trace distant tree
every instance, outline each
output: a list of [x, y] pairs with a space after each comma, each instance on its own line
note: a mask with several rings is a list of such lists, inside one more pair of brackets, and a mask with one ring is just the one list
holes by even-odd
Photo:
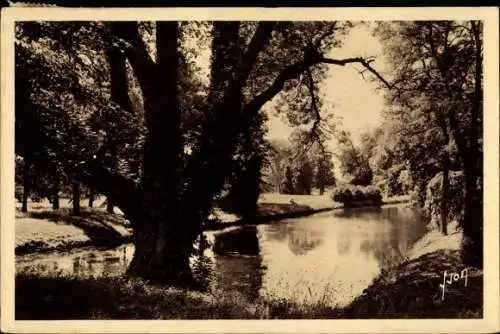
[[318, 188], [321, 196], [323, 195], [326, 187], [333, 186], [335, 185], [335, 178], [333, 172], [333, 164], [329, 155], [327, 155], [322, 157], [318, 157], [316, 161], [316, 170], [314, 178], [314, 186]]
[[264, 171], [267, 182], [271, 184], [273, 188], [273, 190], [283, 194], [283, 181], [286, 173], [285, 172], [288, 157], [291, 155], [290, 149], [290, 143], [285, 140], [270, 140], [266, 151], [265, 160], [265, 167]]
[[291, 166], [286, 166], [284, 179], [283, 184], [281, 188], [283, 194], [293, 194], [295, 189], [294, 184], [294, 179], [293, 172]]
[[340, 162], [340, 168], [344, 176], [350, 177], [349, 183], [356, 185], [366, 186], [371, 184], [373, 177], [373, 172], [369, 163], [368, 157], [357, 147], [353, 144], [352, 140], [347, 132], [343, 131], [339, 134], [338, 140], [340, 145], [339, 149], [340, 153], [338, 155]]
[[313, 170], [308, 158], [306, 157], [302, 157], [299, 162], [295, 171], [294, 189], [293, 193], [296, 194], [310, 195], [312, 190], [313, 182]]

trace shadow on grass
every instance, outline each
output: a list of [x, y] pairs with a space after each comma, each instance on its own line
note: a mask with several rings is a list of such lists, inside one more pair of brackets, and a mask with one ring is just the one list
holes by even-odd
[[[99, 247], [109, 247], [119, 245], [124, 241], [124, 236], [113, 226], [121, 226], [126, 228], [130, 227], [129, 222], [121, 216], [105, 212], [90, 210], [82, 210], [81, 214], [77, 216], [71, 214], [71, 210], [67, 209], [61, 209], [55, 211], [49, 210], [32, 212], [28, 213], [27, 217], [38, 219], [45, 219], [57, 223], [72, 225], [84, 231], [90, 240], [90, 244]], [[16, 249], [16, 253], [24, 253], [29, 251], [27, 250]]]
[[345, 308], [336, 308], [320, 303], [314, 305], [297, 303], [289, 300], [267, 300], [262, 297], [251, 304], [243, 297], [224, 291], [214, 294], [202, 294], [183, 290], [147, 285], [140, 281], [123, 278], [98, 278], [82, 279], [63, 277], [39, 277], [22, 274], [16, 276], [16, 319], [20, 320], [107, 319], [340, 319], [413, 318], [481, 318], [483, 311], [483, 278], [481, 272], [470, 269], [467, 288], [460, 281], [447, 287], [443, 301], [439, 285], [442, 281], [443, 270], [456, 272], [461, 270], [457, 252], [445, 252], [441, 251], [426, 255], [385, 272], [360, 296]]
[[144, 284], [142, 281], [119, 278], [80, 279], [59, 277], [53, 278], [43, 278], [23, 275], [16, 277], [16, 293], [15, 314], [16, 320], [56, 320], [69, 319], [73, 320], [92, 319], [201, 319], [210, 318], [214, 319], [247, 318], [255, 317], [255, 313], [248, 312], [243, 302], [230, 301], [225, 297], [216, 298], [190, 291], [170, 288], [162, 288]]
[[311, 210], [312, 208], [306, 205], [302, 205], [294, 203], [287, 204], [269, 203], [259, 203], [259, 214], [263, 215], [276, 214], [281, 214], [293, 212]]

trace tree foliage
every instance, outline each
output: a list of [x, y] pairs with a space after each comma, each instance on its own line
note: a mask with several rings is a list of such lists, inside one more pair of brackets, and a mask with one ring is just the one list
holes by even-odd
[[[426, 183], [442, 170], [447, 181], [450, 170], [461, 169], [464, 174], [464, 214], [460, 220], [465, 235], [462, 254], [464, 262], [469, 265], [482, 266], [482, 142], [483, 85], [482, 80], [482, 23], [477, 21], [418, 21], [382, 23], [379, 27], [377, 33], [385, 45], [385, 52], [391, 64], [391, 70], [394, 74], [391, 80], [392, 89], [387, 94], [388, 102], [393, 105], [399, 124], [407, 124], [401, 128], [412, 133], [401, 143], [408, 154], [406, 161], [410, 166], [412, 177], [424, 193]], [[446, 218], [446, 204], [453, 194], [447, 190], [449, 181], [444, 183], [442, 205], [443, 218]]]

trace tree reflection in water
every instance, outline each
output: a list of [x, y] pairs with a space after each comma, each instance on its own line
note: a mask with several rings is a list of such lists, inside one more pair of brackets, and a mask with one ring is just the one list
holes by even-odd
[[325, 234], [318, 231], [305, 229], [295, 225], [289, 225], [287, 230], [288, 232], [288, 245], [293, 254], [298, 255], [303, 255], [312, 250], [321, 244]]
[[304, 227], [300, 225], [281, 222], [277, 222], [266, 226], [266, 236], [269, 240], [273, 240], [279, 242], [283, 242], [287, 241], [289, 248], [294, 255], [303, 255], [317, 247], [321, 244], [324, 237], [324, 232]]
[[262, 279], [265, 269], [262, 265], [262, 258], [260, 252], [258, 230], [256, 226], [245, 226], [229, 231], [216, 234], [214, 242], [214, 252], [217, 254], [214, 256], [215, 268], [215, 287], [220, 287], [225, 290], [230, 290], [238, 292], [244, 297], [251, 301], [253, 301], [259, 297], [259, 291], [262, 286]]
[[373, 238], [365, 240], [360, 244], [360, 250], [368, 256], [372, 256], [379, 262], [381, 269], [387, 269], [405, 260], [407, 254], [412, 245], [424, 234], [425, 229], [425, 225], [421, 223], [423, 219], [419, 212], [408, 208], [396, 207], [387, 207], [378, 214], [378, 218], [379, 224], [386, 225], [385, 230], [377, 229]]

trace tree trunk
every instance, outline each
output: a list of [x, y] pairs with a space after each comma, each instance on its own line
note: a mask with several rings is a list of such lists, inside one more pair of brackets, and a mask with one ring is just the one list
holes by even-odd
[[460, 223], [463, 229], [464, 237], [463, 235], [461, 254], [462, 260], [465, 265], [479, 268], [483, 268], [483, 206], [482, 193], [480, 189], [478, 189], [477, 176], [471, 165], [464, 170], [465, 182], [465, 198], [463, 215]]
[[443, 161], [443, 182], [442, 187], [441, 210], [441, 232], [445, 235], [447, 235], [448, 212], [449, 190], [449, 158], [446, 152]]
[[[185, 287], [193, 287], [195, 283], [192, 274], [189, 263], [189, 259], [193, 251], [193, 238], [188, 228], [194, 224], [189, 222], [187, 215], [175, 217], [170, 209], [164, 206], [164, 207], [144, 213], [144, 219], [139, 226], [143, 227], [134, 230], [134, 244], [136, 248], [132, 261], [127, 272], [128, 275], [141, 277], [154, 283]], [[182, 225], [178, 223], [182, 221]]]
[[106, 211], [109, 213], [114, 213], [114, 206], [112, 200], [109, 198], [107, 198], [107, 206]]
[[25, 162], [23, 172], [23, 192], [22, 207], [21, 211], [25, 213], [28, 211], [28, 202], [30, 190], [30, 182], [29, 171], [29, 167], [26, 161]]
[[93, 206], [93, 204], [95, 200], [95, 192], [93, 188], [91, 187], [89, 190], [89, 199], [88, 197], [89, 201], [88, 205], [91, 209]]
[[73, 181], [73, 194], [72, 198], [73, 202], [73, 207], [72, 214], [77, 216], [81, 214], [80, 201], [81, 194], [80, 193], [80, 186], [79, 182]]
[[323, 195], [325, 190], [325, 188], [324, 184], [321, 184], [319, 188], [319, 191], [320, 195]]
[[[129, 59], [143, 90], [146, 126], [148, 131], [144, 148], [141, 188], [143, 198], [139, 199], [144, 205], [131, 221], [134, 226], [134, 241], [136, 252], [129, 268], [128, 274], [164, 284], [184, 286], [190, 285], [193, 281], [189, 264], [194, 238], [193, 226], [201, 225], [198, 219], [196, 209], [189, 204], [185, 205], [191, 209], [183, 211], [180, 207], [181, 177], [180, 158], [182, 153], [183, 139], [180, 129], [180, 112], [178, 100], [178, 46], [179, 28], [177, 22], [167, 21], [156, 23], [156, 42], [157, 52], [156, 63], [137, 59], [135, 54], [130, 54]], [[137, 23], [124, 23], [113, 23], [118, 32], [133, 43], [139, 49], [146, 49], [138, 34]], [[153, 70], [143, 71], [144, 67], [154, 66]]]
[[60, 201], [59, 194], [59, 186], [60, 188], [59, 179], [59, 175], [56, 175], [55, 179], [53, 192], [52, 199], [52, 209], [55, 210], [59, 210], [60, 206], [59, 199]]
[[465, 265], [483, 268], [483, 198], [482, 190], [483, 164], [482, 150], [479, 144], [480, 129], [482, 128], [483, 101], [482, 70], [482, 25], [480, 21], [472, 21], [471, 24], [475, 45], [475, 86], [473, 104], [471, 110], [471, 119], [468, 131], [469, 137], [469, 144], [467, 150], [461, 153], [464, 167], [465, 185], [465, 199], [463, 217], [461, 224], [463, 228], [464, 236], [462, 243], [462, 259]]
[[[212, 86], [217, 91], [212, 96], [216, 102], [208, 107], [199, 145], [191, 155], [186, 167], [181, 168], [180, 161], [183, 145], [183, 137], [179, 130], [180, 118], [177, 87], [178, 63], [178, 22], [156, 22], [156, 40], [157, 52], [156, 63], [150, 59], [138, 32], [136, 23], [126, 22], [113, 23], [116, 33], [133, 45], [132, 52], [125, 51], [143, 90], [146, 125], [148, 130], [145, 146], [140, 192], [141, 202], [144, 206], [133, 218], [136, 253], [127, 273], [168, 284], [186, 286], [193, 280], [189, 266], [189, 258], [192, 252], [194, 239], [201, 233], [203, 221], [209, 214], [214, 196], [221, 188], [227, 175], [227, 166], [234, 151], [237, 134], [242, 132], [242, 125], [252, 124], [247, 120], [241, 122], [242, 90], [263, 45], [269, 40], [273, 24], [260, 24], [244, 55], [233, 52], [237, 42], [239, 23], [216, 23], [220, 30], [215, 32], [213, 50], [220, 51], [212, 62], [212, 68], [217, 69], [211, 79], [218, 78]], [[253, 117], [261, 106], [256, 104], [251, 108]], [[228, 38], [223, 36], [236, 36]]]

